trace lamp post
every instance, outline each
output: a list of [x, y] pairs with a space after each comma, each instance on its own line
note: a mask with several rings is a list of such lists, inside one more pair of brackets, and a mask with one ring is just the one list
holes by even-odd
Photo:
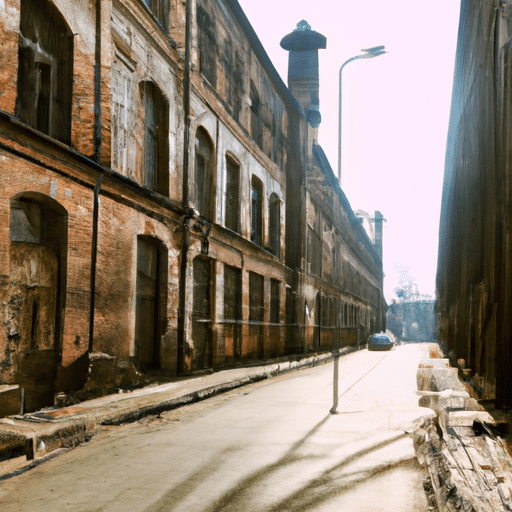
[[342, 64], [339, 71], [339, 100], [338, 133], [338, 180], [341, 187], [341, 168], [342, 140], [342, 71], [345, 65], [355, 60], [373, 58], [389, 52], [384, 51], [385, 46], [379, 46], [361, 50], [363, 54], [352, 57]]
[[[361, 50], [363, 54], [352, 57], [342, 64], [339, 71], [339, 114], [338, 119], [339, 123], [338, 128], [338, 180], [341, 187], [341, 177], [342, 129], [342, 71], [345, 65], [355, 60], [372, 58], [388, 53], [384, 50], [385, 46], [378, 46]], [[333, 391], [333, 405], [330, 411], [331, 414], [336, 414], [338, 405], [338, 383], [339, 355], [340, 349], [339, 345], [341, 333], [341, 326], [338, 331], [337, 343], [337, 347], [335, 351], [333, 351], [334, 357]]]

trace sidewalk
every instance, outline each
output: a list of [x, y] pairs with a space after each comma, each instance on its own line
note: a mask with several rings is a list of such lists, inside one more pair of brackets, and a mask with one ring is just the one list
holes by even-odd
[[[129, 392], [110, 395], [86, 401], [70, 407], [46, 409], [40, 412], [0, 419], [0, 480], [29, 468], [57, 454], [63, 449], [68, 449], [90, 439], [97, 431], [101, 425], [110, 425], [133, 421], [145, 416], [180, 407], [247, 384], [300, 368], [310, 367], [327, 362], [332, 359], [332, 353], [325, 353], [298, 360], [280, 362], [263, 365], [226, 370], [198, 377], [194, 377], [159, 385], [154, 385]], [[347, 347], [341, 354], [356, 350], [352, 347]]]

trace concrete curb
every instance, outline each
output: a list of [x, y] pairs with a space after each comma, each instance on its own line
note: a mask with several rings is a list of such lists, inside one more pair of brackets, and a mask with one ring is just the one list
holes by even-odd
[[[282, 361], [261, 366], [230, 370], [225, 370], [205, 376], [141, 389], [128, 394], [110, 395], [81, 403], [74, 407], [48, 410], [37, 413], [0, 419], [0, 480], [9, 478], [39, 464], [61, 449], [71, 448], [92, 438], [102, 425], [116, 425], [136, 421], [148, 415], [153, 415], [206, 399], [225, 392], [288, 372], [327, 363], [333, 359], [332, 353], [324, 353], [297, 360]], [[348, 347], [340, 351], [341, 356], [357, 350], [357, 347]]]

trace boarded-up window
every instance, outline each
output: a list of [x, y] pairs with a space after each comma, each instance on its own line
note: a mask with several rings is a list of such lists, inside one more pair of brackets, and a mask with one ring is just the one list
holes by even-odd
[[141, 88], [144, 110], [144, 177], [143, 182], [146, 187], [168, 197], [169, 195], [169, 152], [168, 103], [159, 89], [151, 82], [142, 82]]
[[240, 201], [239, 197], [240, 179], [240, 167], [232, 158], [226, 157], [226, 186], [225, 209], [225, 227], [240, 234]]
[[262, 181], [253, 175], [252, 179], [251, 196], [251, 241], [259, 245], [262, 245], [262, 236], [263, 232], [262, 225], [263, 190]]
[[242, 296], [242, 283], [241, 270], [225, 264], [224, 269], [224, 309], [225, 331], [225, 338], [233, 340], [233, 351], [235, 357], [241, 357], [241, 344]]
[[262, 323], [264, 318], [264, 277], [250, 271], [249, 276], [249, 321], [252, 322]]
[[154, 15], [164, 30], [168, 32], [169, 5], [169, 0], [143, 0], [143, 1]]
[[212, 363], [211, 328], [211, 260], [196, 257], [193, 262], [193, 273], [194, 277], [193, 290], [192, 333], [193, 341], [193, 367], [196, 371], [211, 367]]
[[19, 119], [36, 129], [69, 145], [71, 134], [71, 109], [73, 78], [73, 35], [63, 17], [53, 4], [46, 0], [22, 0], [19, 41], [18, 87], [17, 89], [16, 114]]
[[275, 255], [279, 257], [280, 255], [280, 239], [281, 233], [280, 226], [281, 228], [280, 217], [280, 202], [279, 198], [276, 194], [272, 194], [270, 198], [269, 205], [269, 248], [271, 252]]
[[196, 133], [195, 144], [195, 175], [196, 203], [199, 213], [205, 217], [208, 221], [213, 221], [213, 208], [215, 192], [214, 187], [214, 172], [213, 149], [213, 145], [210, 138], [207, 133], [203, 128], [199, 128]]
[[270, 311], [270, 322], [275, 324], [280, 323], [280, 282], [272, 278], [271, 282]]
[[135, 150], [136, 146], [135, 131], [136, 122], [135, 107], [135, 97], [133, 75], [134, 68], [120, 56], [116, 55], [112, 68], [112, 156], [113, 166], [115, 170], [124, 175], [133, 178], [135, 177]]

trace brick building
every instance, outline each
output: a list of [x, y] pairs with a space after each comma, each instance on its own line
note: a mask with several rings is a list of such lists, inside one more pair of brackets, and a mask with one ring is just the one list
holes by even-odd
[[[326, 40], [303, 23], [290, 36], [315, 40], [310, 48], [290, 47], [290, 89], [282, 82], [236, 0], [6, 0], [0, 3], [0, 178], [3, 190], [0, 200], [0, 296], [4, 309], [0, 339], [0, 385], [23, 388], [25, 411], [52, 404], [55, 394], [78, 391], [99, 393], [144, 381], [148, 376], [170, 376], [349, 344], [384, 327], [386, 305], [382, 298], [382, 260], [356, 218], [315, 138], [320, 121], [318, 101], [318, 52]], [[300, 66], [292, 66], [297, 50], [312, 58], [304, 72], [317, 69], [313, 81], [303, 81]]]

